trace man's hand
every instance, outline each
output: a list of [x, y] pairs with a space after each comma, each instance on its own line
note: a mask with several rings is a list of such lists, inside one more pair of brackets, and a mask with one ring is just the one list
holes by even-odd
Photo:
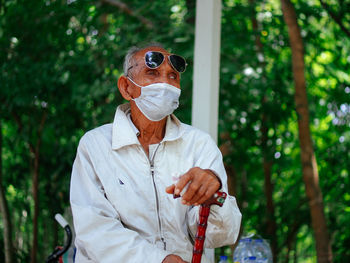
[[193, 167], [188, 172], [181, 176], [178, 182], [166, 188], [166, 192], [169, 194], [179, 195], [184, 187], [189, 183], [189, 187], [182, 197], [182, 203], [186, 205], [199, 205], [203, 203], [211, 197], [220, 187], [221, 183], [219, 179], [211, 170], [207, 169], [202, 169], [198, 167]]
[[171, 254], [167, 256], [166, 256], [164, 260], [163, 259], [162, 263], [189, 263], [187, 262], [182, 260], [182, 258], [176, 255], [172, 254]]

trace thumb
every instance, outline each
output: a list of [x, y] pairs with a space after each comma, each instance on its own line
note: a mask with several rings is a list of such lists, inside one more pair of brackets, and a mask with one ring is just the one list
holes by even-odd
[[173, 194], [175, 189], [175, 185], [173, 184], [167, 187], [166, 188], [166, 193], [171, 194]]

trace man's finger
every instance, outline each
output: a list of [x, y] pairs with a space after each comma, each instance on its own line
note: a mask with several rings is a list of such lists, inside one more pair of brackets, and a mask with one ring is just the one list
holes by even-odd
[[166, 193], [171, 194], [173, 194], [175, 189], [175, 185], [173, 184], [167, 187], [166, 188]]
[[199, 180], [193, 180], [189, 185], [188, 189], [182, 197], [183, 202], [181, 203], [186, 203], [193, 204], [192, 200], [195, 195], [201, 186], [201, 184]]
[[192, 173], [191, 175], [190, 171], [181, 176], [178, 182], [176, 183], [175, 188], [174, 194], [176, 195], [180, 195], [180, 194], [183, 189], [192, 178]]
[[202, 200], [204, 195], [205, 194], [207, 189], [206, 190], [206, 186], [202, 184], [199, 188], [196, 193], [190, 201], [190, 203], [195, 204], [193, 205], [197, 205], [201, 204], [200, 202], [201, 198]]
[[198, 202], [200, 204], [204, 203], [205, 202], [212, 197], [217, 190], [216, 191], [217, 187], [212, 185], [212, 186], [209, 187], [205, 193]]

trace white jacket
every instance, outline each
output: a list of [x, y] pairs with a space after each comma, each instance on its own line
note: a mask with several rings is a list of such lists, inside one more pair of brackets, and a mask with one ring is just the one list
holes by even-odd
[[[71, 181], [70, 198], [76, 234], [75, 244], [77, 248], [76, 262], [104, 262], [139, 263], [144, 262], [161, 263], [168, 254], [177, 254], [186, 261], [191, 262], [194, 237], [196, 233], [199, 207], [191, 207], [181, 204], [181, 198], [175, 199], [165, 192], [165, 188], [173, 183], [172, 175], [185, 173], [194, 166], [214, 171], [222, 180], [223, 190], [227, 192], [227, 180], [220, 151], [209, 135], [188, 125], [183, 124], [173, 115], [168, 117], [165, 136], [161, 143], [149, 146], [149, 158], [145, 153], [137, 138], [134, 127], [128, 118], [130, 110], [129, 103], [118, 106], [115, 116], [114, 122], [89, 131], [81, 138], [73, 168]], [[228, 196], [223, 207], [212, 206], [206, 236], [205, 247], [212, 248], [232, 244], [236, 241], [240, 229], [241, 215], [234, 197]], [[201, 262], [208, 262], [204, 254]]]

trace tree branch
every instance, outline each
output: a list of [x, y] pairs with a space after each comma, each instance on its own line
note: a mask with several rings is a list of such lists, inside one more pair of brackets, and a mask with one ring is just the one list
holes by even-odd
[[340, 27], [343, 32], [349, 37], [350, 37], [350, 30], [347, 29], [344, 25], [340, 18], [330, 9], [329, 5], [328, 5], [322, 0], [320, 0], [320, 2], [323, 7], [328, 13], [331, 17]]
[[[23, 124], [21, 120], [21, 119], [17, 113], [13, 111], [14, 112], [11, 112], [14, 119], [17, 124], [18, 128], [18, 132], [21, 133], [22, 133], [23, 129]], [[27, 143], [28, 143], [30, 151], [33, 154], [35, 154], [35, 149], [32, 143], [31, 144], [29, 140]]]
[[3, 146], [2, 141], [3, 141], [2, 130], [2, 120], [0, 120], [0, 211], [2, 215], [3, 223], [3, 230], [4, 246], [5, 262], [11, 263], [14, 262], [13, 259], [13, 255], [12, 230], [12, 226], [11, 217], [9, 209], [8, 201], [6, 198], [6, 189], [3, 184], [2, 169], [2, 150]]
[[45, 123], [47, 115], [47, 111], [45, 109], [42, 115], [40, 123], [37, 134], [38, 137], [37, 140], [35, 151], [36, 154], [39, 154], [39, 151], [41, 143], [41, 137], [42, 133]]
[[124, 12], [134, 17], [135, 17], [143, 23], [146, 27], [150, 29], [154, 28], [154, 24], [149, 20], [143, 16], [139, 15], [134, 11], [131, 9], [124, 3], [120, 1], [116, 0], [100, 0], [104, 3], [109, 4], [113, 6], [117, 7], [123, 11]]
[[16, 112], [11, 112], [14, 119], [18, 127], [18, 132], [21, 133], [23, 128], [23, 126], [22, 122], [20, 118]]

